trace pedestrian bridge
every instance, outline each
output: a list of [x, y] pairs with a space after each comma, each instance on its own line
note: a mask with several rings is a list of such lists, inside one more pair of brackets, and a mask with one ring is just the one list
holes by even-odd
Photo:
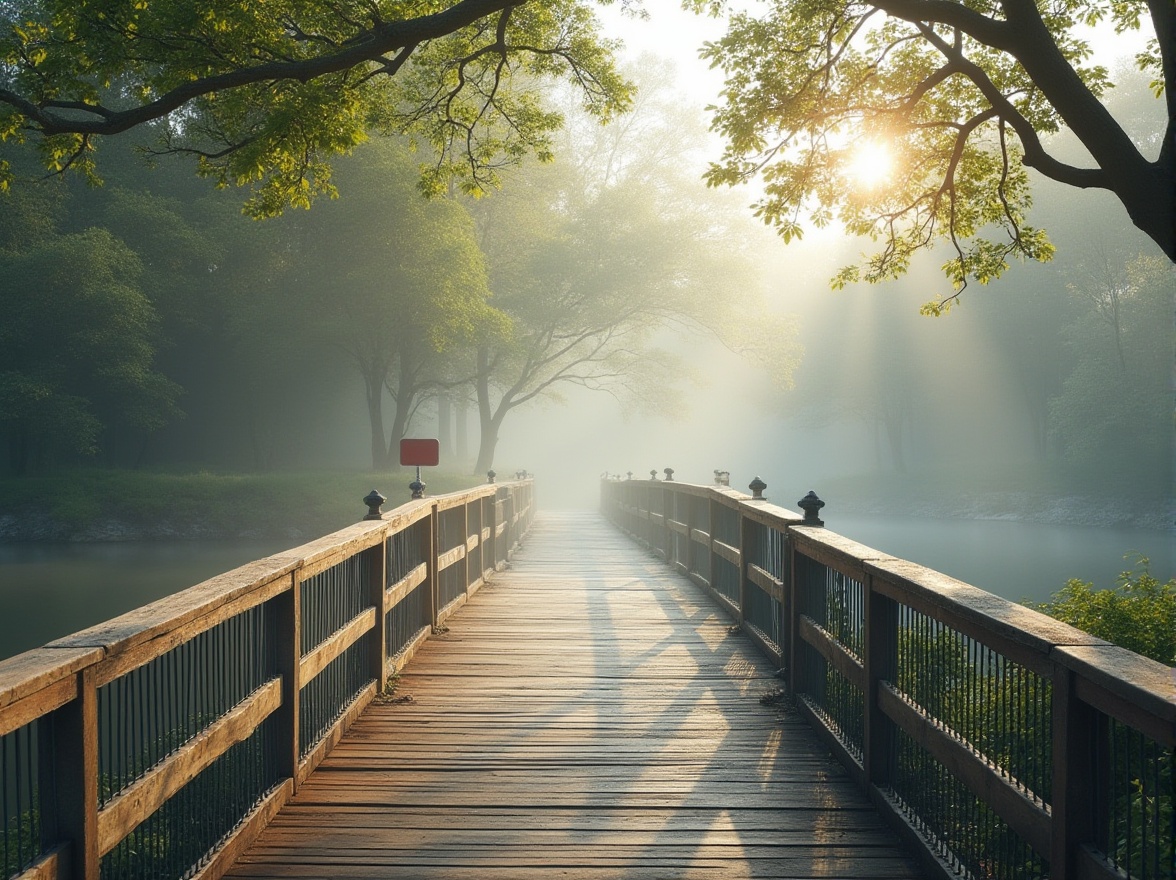
[[1176, 877], [1173, 752], [1176, 741], [1176, 690], [1170, 670], [948, 577], [872, 550], [821, 527], [812, 498], [805, 517], [729, 489], [663, 481], [603, 481], [601, 513], [535, 512], [529, 478], [403, 505], [333, 535], [236, 570], [109, 622], [0, 663], [0, 761], [5, 875], [26, 878], [655, 878]]

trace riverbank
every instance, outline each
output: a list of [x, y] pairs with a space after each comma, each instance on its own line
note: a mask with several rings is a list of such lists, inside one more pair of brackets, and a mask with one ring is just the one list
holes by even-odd
[[[366, 511], [362, 499], [374, 487], [391, 500], [384, 507], [388, 510], [408, 500], [412, 473], [297, 472], [270, 474], [231, 474], [203, 472], [183, 474], [81, 469], [62, 474], [0, 481], [0, 543], [53, 542], [108, 542], [230, 539], [247, 540], [278, 538], [293, 541], [309, 540], [360, 520]], [[475, 486], [483, 481], [470, 475], [432, 472], [425, 476], [429, 494], [441, 494]]]

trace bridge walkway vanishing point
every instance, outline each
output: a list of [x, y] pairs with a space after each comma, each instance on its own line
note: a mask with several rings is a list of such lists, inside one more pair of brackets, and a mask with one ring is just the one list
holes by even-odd
[[306, 877], [355, 878], [512, 878], [900, 878], [921, 877], [915, 862], [801, 718], [760, 700], [779, 689], [771, 664], [697, 586], [622, 535], [595, 513], [542, 512], [508, 571], [498, 574], [414, 656], [390, 698], [376, 700], [227, 874], [231, 878]]

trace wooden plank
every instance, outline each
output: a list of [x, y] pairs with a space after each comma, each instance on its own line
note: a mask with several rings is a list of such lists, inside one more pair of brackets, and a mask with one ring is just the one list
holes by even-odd
[[388, 588], [386, 592], [386, 607], [393, 608], [418, 586], [427, 579], [427, 563], [420, 563], [403, 578]]
[[98, 801], [100, 765], [98, 743], [98, 701], [94, 667], [85, 667], [77, 673], [77, 697], [51, 716], [53, 747], [47, 763], [57, 788], [57, 839], [71, 841], [69, 873], [76, 880], [100, 880], [100, 855], [98, 847]]
[[1076, 880], [1122, 880], [1124, 875], [1109, 864], [1104, 856], [1088, 846], [1084, 846], [1079, 849], [1077, 863]]
[[803, 517], [794, 511], [776, 505], [766, 500], [755, 500], [744, 495], [744, 500], [738, 504], [737, 508], [740, 516], [783, 533], [793, 526], [801, 525]]
[[893, 560], [891, 556], [821, 527], [793, 527], [787, 531], [797, 553], [859, 581], [865, 582], [867, 561]]
[[386, 674], [390, 676], [398, 673], [405, 668], [424, 642], [431, 635], [431, 627], [427, 624], [422, 626], [415, 636], [398, 653], [386, 659]]
[[465, 505], [482, 498], [495, 495], [500, 485], [510, 485], [509, 484], [487, 484], [467, 490], [434, 497], [432, 501], [436, 504], [438, 510], [442, 511]]
[[277, 709], [281, 702], [281, 679], [274, 678], [253, 693], [227, 714], [162, 761], [100, 810], [97, 819], [98, 847], [99, 855], [105, 855], [179, 790], [233, 746], [247, 739], [265, 719]]
[[309, 653], [301, 657], [299, 665], [299, 678], [300, 686], [304, 686], [318, 675], [325, 667], [376, 625], [376, 609], [369, 607], [363, 611], [329, 637]]
[[35, 649], [19, 654], [0, 662], [0, 712], [6, 711], [7, 707], [65, 679], [72, 679], [83, 668], [94, 664], [104, 656], [102, 648], [46, 648]]
[[689, 531], [689, 528], [687, 524], [673, 519], [667, 519], [666, 524], [670, 530], [684, 536], [688, 535]]
[[769, 597], [778, 602], [784, 602], [784, 583], [769, 572], [750, 561], [747, 565], [747, 575], [748, 579], [766, 593]]
[[358, 523], [299, 547], [294, 551], [300, 555], [300, 577], [304, 580], [321, 573], [386, 540], [390, 528], [382, 521], [369, 520]]
[[443, 571], [466, 557], [466, 546], [462, 544], [438, 555], [437, 560], [437, 572]]
[[1107, 642], [1017, 603], [1007, 600], [928, 568], [901, 559], [889, 558], [866, 561], [866, 568], [874, 575], [873, 588], [900, 603], [943, 622], [962, 633], [996, 650], [1010, 659], [1046, 678], [1051, 677], [1053, 665], [1050, 654], [1058, 646], [1108, 646]]
[[737, 567], [741, 564], [741, 553], [739, 549], [716, 539], [712, 544], [712, 551]]
[[391, 697], [374, 700], [269, 826], [227, 872], [226, 877], [403, 877], [492, 880], [675, 878], [795, 877], [916, 878], [920, 872], [866, 799], [795, 713], [782, 714], [759, 698], [776, 689], [775, 668], [691, 580], [651, 564], [649, 555], [592, 514], [542, 514], [508, 570], [490, 581], [418, 649]]
[[69, 861], [69, 844], [63, 844], [48, 851], [23, 872], [13, 876], [10, 880], [66, 880]]
[[294, 779], [286, 779], [267, 795], [263, 799], [244, 819], [204, 867], [192, 876], [191, 880], [219, 880], [239, 856], [251, 846], [263, 830], [286, 804], [294, 793]]
[[290, 574], [299, 567], [300, 557], [287, 553], [252, 562], [95, 626], [49, 643], [46, 648], [74, 648], [95, 647], [102, 648], [108, 658], [180, 629], [202, 617], [206, 621], [215, 619], [217, 609], [227, 605], [236, 605], [238, 599], [249, 605], [254, 601], [252, 594], [277, 582], [288, 583]]
[[1039, 854], [1048, 860], [1051, 850], [1051, 818], [1047, 811], [968, 746], [907, 701], [889, 683], [882, 683], [878, 690], [879, 708], [922, 748], [943, 765], [981, 799]]
[[376, 685], [373, 681], [360, 691], [328, 732], [323, 736], [306, 757], [300, 762], [294, 779], [295, 789], [298, 789], [336, 745], [376, 695]]
[[695, 528], [690, 528], [690, 538], [693, 542], [701, 544], [705, 546], [709, 545], [711, 538], [710, 534], [708, 532]]
[[223, 622], [248, 610], [273, 599], [292, 588], [292, 575], [285, 575], [213, 608], [210, 612], [160, 634], [148, 641], [136, 644], [99, 663], [97, 673], [97, 680], [100, 687], [151, 661]]
[[1060, 646], [1051, 655], [1054, 661], [1074, 671], [1076, 697], [1102, 712], [1141, 732], [1167, 749], [1176, 749], [1176, 678], [1169, 667], [1117, 646], [1098, 645]]
[[75, 699], [77, 695], [77, 679], [75, 675], [55, 682], [5, 707], [0, 712], [0, 736], [4, 736], [37, 719], [45, 716]]
[[843, 646], [826, 630], [806, 615], [800, 615], [799, 624], [799, 636], [818, 651], [837, 671], [860, 691], [865, 692], [865, 672], [863, 664]]

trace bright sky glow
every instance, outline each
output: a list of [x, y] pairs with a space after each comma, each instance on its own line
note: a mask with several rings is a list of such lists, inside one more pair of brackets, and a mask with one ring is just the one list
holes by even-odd
[[847, 169], [848, 175], [854, 184], [865, 189], [872, 189], [887, 182], [893, 169], [893, 158], [887, 146], [875, 141], [866, 141], [855, 147], [851, 155]]

